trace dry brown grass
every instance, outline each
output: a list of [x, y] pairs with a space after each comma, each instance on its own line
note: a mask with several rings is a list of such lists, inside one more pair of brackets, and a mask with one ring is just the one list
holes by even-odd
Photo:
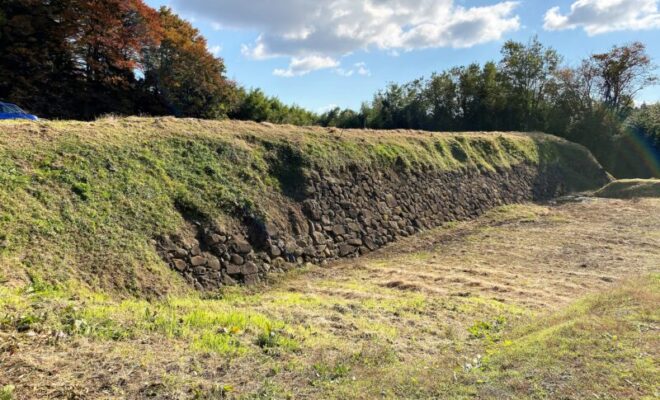
[[[367, 141], [376, 138], [391, 139], [402, 138], [415, 139], [442, 136], [491, 138], [498, 135], [502, 135], [513, 138], [528, 137], [548, 138], [550, 136], [536, 133], [496, 132], [433, 132], [401, 129], [384, 131], [367, 129], [349, 129], [327, 128], [312, 126], [303, 127], [291, 125], [279, 125], [246, 121], [226, 120], [222, 121], [175, 118], [171, 117], [151, 118], [132, 117], [124, 118], [106, 117], [92, 122], [74, 121], [54, 121], [42, 120], [37, 123], [17, 120], [0, 121], [0, 129], [3, 137], [11, 138], [11, 142], [20, 145], [24, 143], [38, 143], [44, 140], [52, 140], [64, 136], [77, 136], [81, 138], [103, 141], [120, 139], [124, 140], [128, 134], [137, 140], [180, 136], [213, 137], [240, 136], [246, 134], [252, 134], [262, 137], [281, 137], [291, 141], [306, 141], [316, 136], [331, 136], [342, 138]], [[553, 140], [564, 141], [556, 136]]]
[[[428, 398], [433, 397], [524, 398], [562, 393], [569, 398], [621, 395], [630, 398], [651, 398], [658, 381], [648, 376], [660, 356], [649, 335], [657, 331], [658, 316], [648, 310], [657, 299], [657, 289], [639, 290], [635, 297], [615, 291], [624, 281], [660, 272], [660, 199], [645, 199], [636, 201], [585, 199], [560, 204], [511, 206], [493, 211], [481, 219], [431, 231], [401, 241], [369, 256], [278, 278], [267, 287], [242, 289], [196, 303], [199, 309], [217, 313], [227, 309], [256, 314], [284, 325], [278, 332], [295, 343], [261, 348], [255, 327], [249, 325], [235, 336], [243, 352], [234, 355], [191, 346], [196, 336], [171, 336], [157, 330], [137, 329], [138, 335], [116, 339], [80, 334], [57, 339], [47, 325], [20, 333], [5, 324], [0, 334], [0, 387], [13, 384], [15, 399], [206, 398]], [[593, 337], [571, 343], [584, 365], [574, 363], [548, 367], [527, 365], [524, 357], [506, 353], [509, 339], [527, 344], [524, 334], [513, 333], [547, 329], [574, 319], [583, 322]], [[145, 305], [88, 298], [52, 296], [31, 304], [28, 294], [5, 298], [4, 312], [46, 312], [62, 302], [84, 309], [104, 305], [104, 316], [127, 330], [143, 322]], [[623, 348], [627, 358], [607, 360], [599, 378], [585, 363], [609, 340], [599, 330], [630, 339]], [[585, 316], [544, 318], [590, 293], [613, 293], [583, 309]], [[504, 375], [496, 366], [484, 370], [488, 358], [509, 360], [512, 370], [531, 374], [542, 382], [523, 380], [517, 375]], [[639, 303], [644, 311], [632, 331], [617, 316], [636, 315]], [[176, 319], [185, 317], [183, 299], [173, 311]], [[534, 359], [552, 348], [531, 349]], [[610, 320], [587, 323], [602, 314]], [[543, 334], [529, 342], [544, 345]], [[560, 375], [554, 368], [564, 368], [573, 375]], [[647, 358], [636, 358], [640, 351]], [[614, 386], [604, 384], [611, 378]]]

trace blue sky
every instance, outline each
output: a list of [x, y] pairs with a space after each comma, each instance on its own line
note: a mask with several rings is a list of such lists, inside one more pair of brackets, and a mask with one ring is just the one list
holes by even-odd
[[[550, 1], [528, 0], [517, 1], [481, 0], [146, 0], [152, 7], [169, 6], [199, 29], [208, 40], [210, 49], [225, 60], [229, 77], [245, 87], [258, 87], [288, 103], [295, 103], [314, 111], [321, 111], [332, 106], [357, 108], [390, 82], [404, 82], [458, 65], [499, 59], [500, 46], [509, 39], [525, 42], [535, 34], [545, 44], [556, 48], [565, 58], [565, 63], [575, 65], [590, 54], [607, 50], [616, 44], [638, 41], [645, 43], [649, 54], [660, 64], [660, 0], [560, 0]], [[639, 101], [654, 102], [660, 100], [660, 85], [639, 93]]]

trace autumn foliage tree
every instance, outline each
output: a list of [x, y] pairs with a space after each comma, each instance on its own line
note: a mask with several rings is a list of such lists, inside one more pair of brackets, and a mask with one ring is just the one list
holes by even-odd
[[628, 45], [612, 48], [609, 52], [591, 55], [590, 64], [596, 74], [599, 93], [606, 105], [618, 112], [630, 108], [633, 104], [633, 98], [639, 91], [657, 81], [657, 77], [653, 74], [654, 67], [643, 43], [635, 42]]
[[161, 34], [157, 13], [139, 0], [80, 0], [72, 4], [78, 11], [72, 43], [72, 55], [76, 65], [76, 69], [82, 80], [85, 90], [81, 104], [84, 119], [104, 113], [112, 112], [122, 114], [131, 114], [134, 108], [133, 100], [137, 79], [134, 71], [141, 69], [142, 65], [141, 51], [144, 47], [158, 45]]
[[156, 11], [140, 0], [0, 0], [0, 99], [17, 103], [42, 117], [90, 119], [106, 113], [127, 114], [174, 114], [179, 116], [218, 117], [227, 113], [234, 84], [225, 79], [223, 62], [209, 53], [204, 39], [194, 28], [167, 9]]
[[158, 46], [143, 46], [143, 58], [145, 62], [145, 87], [148, 93], [155, 95], [163, 108], [160, 112], [180, 116], [204, 118], [217, 118], [226, 116], [236, 99], [236, 89], [234, 84], [224, 77], [225, 67], [222, 59], [214, 57], [207, 49], [206, 39], [188, 22], [175, 15], [171, 9], [163, 7], [158, 14], [162, 35]]

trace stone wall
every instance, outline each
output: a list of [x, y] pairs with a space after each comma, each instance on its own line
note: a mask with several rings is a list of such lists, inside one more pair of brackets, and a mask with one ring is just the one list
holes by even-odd
[[565, 193], [560, 171], [531, 165], [522, 164], [508, 168], [500, 168], [495, 171], [475, 168], [446, 172], [423, 166], [417, 169], [393, 168], [383, 170], [353, 166], [333, 171], [306, 171], [296, 192], [300, 194], [285, 211], [288, 223], [263, 222], [247, 216], [238, 216], [241, 225], [228, 231], [194, 217], [188, 217], [189, 233], [159, 238], [159, 252], [169, 265], [199, 289], [204, 290], [240, 283], [252, 284], [260, 281], [271, 271], [282, 271], [306, 262], [319, 263], [345, 257], [354, 257], [371, 252], [396, 239], [449, 222], [473, 218], [496, 206], [507, 204], [548, 199]]

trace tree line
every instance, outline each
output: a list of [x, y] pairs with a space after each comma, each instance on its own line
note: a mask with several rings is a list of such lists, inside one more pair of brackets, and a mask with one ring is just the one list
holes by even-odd
[[589, 148], [609, 172], [619, 177], [647, 177], [660, 175], [657, 167], [660, 155], [660, 103], [635, 107], [635, 95], [642, 89], [655, 83], [654, 66], [642, 43], [635, 43], [613, 48], [606, 53], [590, 55], [576, 67], [566, 66], [557, 51], [544, 45], [535, 37], [527, 43], [508, 41], [502, 47], [500, 61], [457, 67], [403, 84], [391, 84], [376, 94], [371, 102], [364, 103], [359, 111], [335, 109], [327, 112], [319, 117], [319, 124], [344, 128], [405, 129], [420, 129], [434, 131], [540, 131], [554, 134], [582, 144]]
[[[657, 165], [660, 148], [660, 104], [635, 107], [635, 95], [645, 87], [655, 83], [654, 66], [642, 43], [635, 43], [613, 48], [609, 52], [591, 55], [576, 66], [566, 66], [558, 52], [533, 38], [527, 43], [509, 41], [502, 46], [501, 60], [456, 67], [402, 84], [390, 84], [357, 110], [337, 108], [319, 115], [296, 105], [288, 105], [258, 89], [245, 89], [227, 78], [224, 61], [209, 52], [206, 40], [197, 29], [166, 7], [155, 10], [139, 0], [0, 0], [0, 99], [16, 103], [43, 117], [90, 120], [105, 114], [136, 115], [168, 115], [214, 119], [231, 118], [263, 122], [331, 126], [343, 128], [420, 129], [435, 131], [544, 131], [586, 145], [608, 170], [619, 177], [660, 175]], [[646, 158], [655, 158], [655, 163], [639, 156], [639, 147], [647, 152]]]
[[226, 78], [224, 61], [209, 53], [205, 38], [194, 28], [167, 8], [155, 10], [138, 0], [0, 0], [0, 98], [23, 105], [33, 112], [44, 117], [70, 119], [91, 119], [107, 113], [187, 116], [205, 118], [218, 118], [226, 116], [237, 99], [237, 85]]
[[213, 119], [230, 117], [240, 119], [302, 125], [316, 124], [319, 116], [301, 107], [285, 104], [275, 97], [268, 96], [258, 89], [246, 89], [226, 78], [224, 61], [208, 51], [206, 39], [188, 22], [182, 19], [166, 6], [155, 11], [140, 0], [0, 0], [0, 98], [25, 106], [33, 113], [49, 118], [90, 120], [104, 114], [137, 115], [170, 115]]

